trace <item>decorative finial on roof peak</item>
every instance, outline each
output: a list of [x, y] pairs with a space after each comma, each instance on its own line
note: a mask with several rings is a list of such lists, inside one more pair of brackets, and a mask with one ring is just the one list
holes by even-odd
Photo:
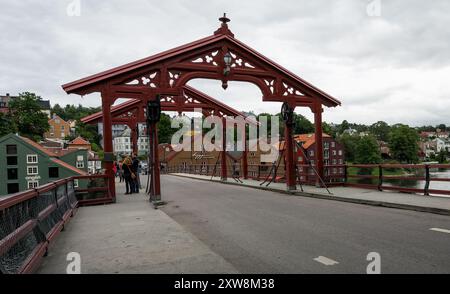
[[229, 29], [227, 23], [231, 21], [226, 15], [226, 13], [224, 13], [222, 17], [219, 18], [219, 21], [222, 23], [220, 28], [213, 33], [216, 35], [220, 35], [218, 34], [227, 35], [234, 37], [234, 35]]
[[223, 22], [221, 23], [226, 25], [228, 22], [232, 21], [227, 17], [226, 18], [226, 13], [224, 13], [223, 17], [219, 18], [219, 21]]

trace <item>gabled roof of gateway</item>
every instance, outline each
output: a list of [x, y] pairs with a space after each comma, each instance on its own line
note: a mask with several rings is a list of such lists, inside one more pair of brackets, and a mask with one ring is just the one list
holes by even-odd
[[102, 83], [121, 75], [130, 73], [158, 63], [161, 63], [171, 58], [192, 52], [195, 50], [199, 50], [215, 43], [225, 42], [242, 50], [249, 54], [260, 62], [269, 66], [286, 77], [294, 81], [309, 90], [322, 100], [323, 104], [334, 107], [340, 105], [340, 101], [309, 83], [293, 73], [235, 38], [231, 32], [224, 32], [219, 29], [212, 35], [198, 40], [145, 58], [120, 66], [62, 85], [62, 87], [68, 94], [80, 92], [87, 87]]

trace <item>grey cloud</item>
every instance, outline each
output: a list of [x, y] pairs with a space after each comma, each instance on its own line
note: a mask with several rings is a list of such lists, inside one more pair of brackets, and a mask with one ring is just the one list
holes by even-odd
[[[326, 111], [326, 120], [339, 122], [343, 119], [367, 123], [382, 120], [415, 124], [450, 123], [448, 112], [450, 93], [446, 82], [450, 73], [450, 17], [450, 2], [443, 0], [426, 1], [414, 0], [382, 0], [382, 17], [370, 17], [365, 13], [369, 0], [329, 1], [325, 0], [309, 1], [255, 1], [230, 0], [226, 1], [181, 1], [107, 0], [95, 1], [81, 0], [81, 17], [68, 17], [65, 8], [74, 0], [22, 1], [0, 0], [2, 15], [0, 19], [0, 93], [14, 93], [30, 90], [50, 99], [53, 104], [80, 103], [91, 106], [101, 104], [98, 95], [90, 95], [82, 99], [76, 96], [68, 96], [61, 90], [61, 84], [171, 48], [211, 34], [219, 25], [217, 18], [226, 11], [232, 20], [230, 25], [237, 38], [343, 101], [343, 107]], [[196, 87], [240, 110], [279, 112], [279, 105], [261, 103], [260, 92], [254, 86], [235, 83], [225, 93], [218, 82], [193, 81]]]

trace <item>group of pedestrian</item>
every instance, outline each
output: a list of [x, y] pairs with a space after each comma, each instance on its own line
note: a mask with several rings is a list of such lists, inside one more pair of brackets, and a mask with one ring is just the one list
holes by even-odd
[[127, 156], [120, 162], [115, 162], [114, 167], [115, 176], [118, 177], [120, 182], [125, 182], [126, 190], [126, 195], [135, 193], [139, 193], [140, 185], [140, 164], [137, 157], [134, 153], [131, 157]]

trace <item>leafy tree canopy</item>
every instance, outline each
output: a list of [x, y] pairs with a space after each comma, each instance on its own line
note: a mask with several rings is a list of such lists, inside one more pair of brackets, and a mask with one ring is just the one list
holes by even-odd
[[355, 162], [361, 164], [377, 164], [381, 162], [381, 157], [379, 148], [378, 144], [376, 140], [373, 136], [365, 136], [360, 138], [356, 144], [355, 155]]
[[27, 137], [34, 140], [38, 140], [42, 139], [44, 133], [49, 130], [48, 118], [47, 114], [43, 113], [41, 110], [39, 102], [42, 98], [33, 93], [25, 92], [19, 94], [19, 97], [10, 101], [9, 106], [9, 111], [10, 111], [13, 124], [17, 126], [17, 129], [20, 135]]
[[419, 149], [418, 144], [419, 138], [418, 134], [416, 130], [406, 125], [401, 124], [397, 124], [392, 127], [389, 136], [389, 147], [392, 154], [393, 158], [399, 161], [399, 162], [414, 163], [418, 162], [418, 153]]

